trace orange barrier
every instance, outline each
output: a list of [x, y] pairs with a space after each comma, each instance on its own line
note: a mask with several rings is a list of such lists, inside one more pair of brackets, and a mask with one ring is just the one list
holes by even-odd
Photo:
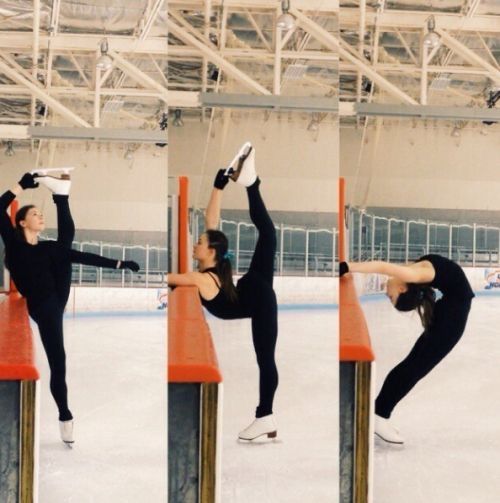
[[168, 306], [168, 379], [169, 383], [185, 383], [189, 382], [206, 383], [222, 383], [222, 376], [219, 369], [216, 355], [209, 328], [205, 320], [197, 287], [178, 287], [169, 295]]
[[0, 380], [38, 380], [39, 374], [34, 362], [34, 353], [31, 329], [25, 300], [18, 293], [10, 293], [0, 304]]
[[[363, 312], [358, 299], [352, 275], [347, 275], [339, 279], [339, 318], [340, 340], [339, 355], [340, 361], [374, 361], [374, 356], [371, 345], [368, 329]], [[339, 178], [339, 207], [338, 216], [339, 238], [339, 260], [344, 261], [346, 256], [345, 251], [345, 184], [344, 178]]]

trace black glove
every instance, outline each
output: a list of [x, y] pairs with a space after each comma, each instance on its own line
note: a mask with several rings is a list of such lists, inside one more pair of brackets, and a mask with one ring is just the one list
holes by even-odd
[[340, 262], [339, 265], [339, 276], [341, 277], [346, 274], [349, 273], [349, 269], [348, 264], [347, 262]]
[[39, 184], [35, 181], [35, 177], [30, 173], [25, 173], [22, 177], [20, 181], [18, 182], [20, 186], [21, 186], [23, 190], [30, 188], [35, 188], [39, 186]]
[[224, 169], [219, 169], [215, 178], [213, 186], [218, 189], [223, 190], [227, 184], [229, 180], [229, 176], [225, 175], [226, 170]]
[[138, 263], [134, 261], [121, 261], [119, 269], [129, 269], [135, 272], [138, 272], [140, 269], [140, 267]]

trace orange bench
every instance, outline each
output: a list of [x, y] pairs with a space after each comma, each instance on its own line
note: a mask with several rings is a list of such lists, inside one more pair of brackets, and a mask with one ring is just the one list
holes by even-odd
[[364, 315], [358, 299], [352, 276], [350, 275], [339, 278], [339, 313], [340, 335], [340, 342], [339, 351], [340, 361], [374, 361], [374, 354], [371, 345], [368, 329]]
[[223, 380], [220, 372], [214, 347], [208, 325], [205, 320], [198, 292], [196, 287], [178, 287], [169, 295], [168, 310], [168, 379], [169, 383], [178, 382], [219, 383]]
[[35, 365], [32, 335], [27, 310], [26, 301], [17, 293], [12, 293], [7, 295], [0, 303], [0, 380], [35, 380], [39, 379], [39, 374]]

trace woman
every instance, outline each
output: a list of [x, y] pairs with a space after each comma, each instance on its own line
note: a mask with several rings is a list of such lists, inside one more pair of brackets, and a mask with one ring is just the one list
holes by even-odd
[[[136, 262], [115, 260], [88, 253], [82, 253], [71, 248], [75, 230], [69, 207], [70, 180], [47, 176], [26, 173], [12, 190], [5, 192], [0, 198], [0, 234], [5, 244], [5, 263], [18, 290], [27, 300], [28, 311], [32, 319], [37, 323], [50, 368], [50, 389], [58, 408], [61, 439], [70, 446], [73, 442], [73, 416], [68, 406], [64, 342], [63, 341], [63, 312], [69, 296], [71, 281], [71, 263], [77, 263], [101, 267], [140, 270]], [[22, 206], [15, 215], [15, 227], [12, 223], [6, 211], [11, 202], [24, 190], [38, 187], [38, 181], [48, 187], [53, 193], [53, 199], [57, 209], [58, 234], [57, 241], [39, 241], [38, 236], [45, 228], [44, 218], [39, 209], [33, 205]]]
[[[272, 409], [274, 396], [278, 383], [278, 374], [275, 361], [275, 349], [277, 337], [277, 303], [275, 293], [273, 289], [274, 259], [276, 248], [276, 235], [274, 225], [267, 211], [259, 191], [260, 181], [255, 172], [255, 154], [251, 145], [247, 142], [242, 148], [229, 169], [225, 170], [221, 169], [217, 174], [205, 216], [206, 229], [194, 247], [193, 256], [198, 262], [199, 272], [168, 275], [168, 286], [185, 286], [192, 285], [197, 286], [202, 303], [209, 312], [222, 319], [251, 318], [253, 342], [259, 368], [259, 404], [256, 410], [255, 419], [249, 426], [239, 433], [239, 438], [243, 440], [252, 440], [263, 435], [272, 438], [276, 437], [277, 431]], [[258, 239], [248, 272], [240, 278], [235, 288], [233, 283], [231, 265], [228, 255], [228, 241], [225, 235], [216, 229], [219, 223], [222, 192], [230, 178], [245, 186], [248, 194], [250, 218], [258, 230]]]
[[[386, 286], [387, 294], [395, 308], [401, 311], [417, 310], [423, 326], [424, 331], [406, 358], [389, 372], [375, 403], [375, 433], [386, 442], [402, 444], [404, 440], [388, 421], [394, 408], [403, 397], [449, 353], [459, 340], [464, 332], [474, 293], [461, 267], [450, 260], [438, 255], [431, 254], [422, 257], [412, 264], [405, 266], [378, 261], [359, 263], [340, 263], [340, 275], [350, 272], [385, 274], [389, 276]], [[442, 292], [442, 297], [436, 302], [434, 288]]]

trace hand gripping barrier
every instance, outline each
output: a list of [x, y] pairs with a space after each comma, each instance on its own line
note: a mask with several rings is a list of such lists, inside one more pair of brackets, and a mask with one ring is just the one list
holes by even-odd
[[34, 353], [32, 337], [25, 300], [17, 292], [2, 296], [0, 303], [0, 458], [2, 466], [0, 473], [0, 501], [30, 503], [37, 500], [36, 473], [36, 437], [35, 433], [36, 419], [36, 388], [39, 375], [34, 362]]

